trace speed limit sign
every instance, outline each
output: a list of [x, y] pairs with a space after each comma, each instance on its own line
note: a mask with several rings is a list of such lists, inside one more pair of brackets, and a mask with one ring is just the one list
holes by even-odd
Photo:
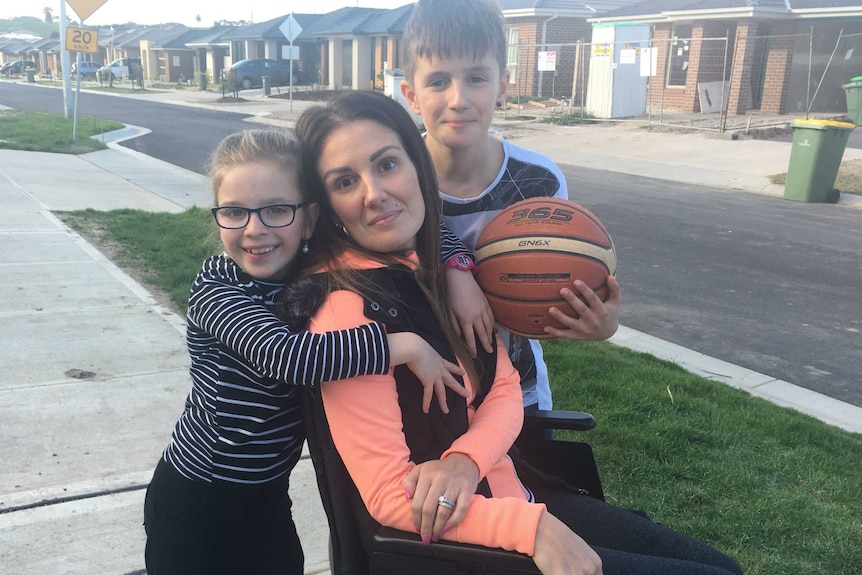
[[71, 27], [66, 27], [66, 38], [65, 47], [67, 51], [84, 52], [98, 52], [98, 31], [94, 29], [90, 29]]

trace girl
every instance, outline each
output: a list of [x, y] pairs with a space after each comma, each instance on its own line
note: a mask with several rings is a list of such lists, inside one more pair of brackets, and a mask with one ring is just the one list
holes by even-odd
[[[251, 130], [226, 137], [213, 153], [211, 174], [216, 206], [212, 210], [225, 254], [207, 259], [193, 284], [189, 300], [187, 340], [191, 361], [192, 387], [168, 445], [155, 470], [145, 501], [146, 565], [148, 575], [242, 573], [302, 574], [303, 556], [292, 518], [288, 487], [289, 474], [298, 461], [304, 437], [299, 395], [304, 386], [315, 386], [321, 382], [387, 372], [391, 365], [406, 364], [422, 383], [426, 409], [434, 393], [445, 411], [445, 387], [467, 394], [452, 375], [462, 373], [458, 366], [442, 359], [424, 340], [413, 334], [385, 334], [380, 324], [372, 323], [324, 334], [295, 333], [272, 313], [273, 301], [290, 279], [298, 259], [309, 252], [308, 240], [318, 218], [318, 205], [306, 198], [299, 185], [300, 152], [297, 144], [287, 133], [269, 130]], [[449, 237], [450, 256], [462, 252]]]
[[420, 135], [402, 106], [379, 93], [344, 91], [327, 104], [306, 110], [296, 124], [306, 168], [302, 185], [321, 206], [323, 224], [315, 232], [315, 270], [324, 272], [297, 282], [295, 293], [305, 292], [305, 302], [323, 301], [310, 321], [312, 331], [348, 328], [375, 319], [385, 323], [390, 331], [417, 331], [445, 357], [463, 362], [469, 400], [450, 395], [448, 416], [432, 407], [430, 415], [422, 413], [411, 375], [403, 369], [384, 375], [329, 383], [320, 390], [332, 439], [371, 516], [385, 526], [419, 531], [425, 544], [440, 538], [518, 551], [530, 555], [543, 574], [561, 574], [721, 575], [740, 574], [739, 567], [729, 558], [712, 548], [610, 504], [560, 489], [524, 485], [517, 476], [507, 453], [520, 429], [523, 413], [518, 374], [502, 349], [471, 361], [445, 312], [449, 299], [439, 275], [437, 222], [440, 202], [430, 158]]

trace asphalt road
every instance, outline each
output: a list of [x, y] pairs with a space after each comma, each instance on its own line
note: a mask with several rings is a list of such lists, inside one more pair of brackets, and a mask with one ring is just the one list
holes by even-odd
[[[573, 199], [596, 213], [612, 232], [618, 253], [618, 274], [623, 290], [622, 324], [717, 358], [862, 406], [862, 211], [832, 205], [786, 202], [778, 198], [573, 167], [562, 164]], [[78, 118], [91, 115], [149, 128], [153, 134], [129, 142], [131, 148], [202, 174], [208, 155], [224, 135], [245, 127], [244, 115], [82, 93]], [[62, 112], [61, 92], [0, 83], [0, 104], [16, 108]]]
[[593, 211], [612, 232], [618, 257], [618, 276], [623, 292], [622, 324], [696, 351], [862, 406], [862, 244], [862, 211], [833, 205], [790, 202], [770, 196], [691, 185], [608, 172], [593, 171], [561, 165], [569, 183], [570, 197]]
[[[202, 174], [206, 173], [209, 156], [223, 137], [236, 131], [251, 127], [243, 120], [250, 115], [231, 112], [222, 112], [126, 98], [81, 92], [78, 103], [78, 124], [94, 117], [147, 128], [153, 132], [144, 136], [123, 142], [124, 146]], [[49, 111], [63, 113], [63, 90], [46, 89], [18, 83], [0, 82], [0, 104], [16, 109]]]

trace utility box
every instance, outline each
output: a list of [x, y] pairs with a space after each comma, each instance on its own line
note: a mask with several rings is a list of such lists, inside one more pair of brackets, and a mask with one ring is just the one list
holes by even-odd
[[585, 107], [587, 111], [597, 118], [604, 118], [608, 119], [632, 117], [641, 115], [646, 112], [647, 91], [652, 65], [650, 26], [637, 23], [598, 23], [593, 25], [588, 87]]

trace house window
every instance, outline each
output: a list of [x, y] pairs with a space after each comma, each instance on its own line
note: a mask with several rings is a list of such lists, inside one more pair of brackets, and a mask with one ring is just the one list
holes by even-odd
[[692, 28], [692, 24], [675, 24], [673, 30], [672, 38], [669, 44], [670, 48], [667, 83], [668, 86], [679, 86], [684, 87], [686, 83], [691, 43]]
[[517, 83], [517, 72], [519, 57], [519, 52], [520, 48], [519, 43], [519, 27], [507, 28], [507, 64], [506, 66], [510, 75], [509, 82], [512, 84]]

